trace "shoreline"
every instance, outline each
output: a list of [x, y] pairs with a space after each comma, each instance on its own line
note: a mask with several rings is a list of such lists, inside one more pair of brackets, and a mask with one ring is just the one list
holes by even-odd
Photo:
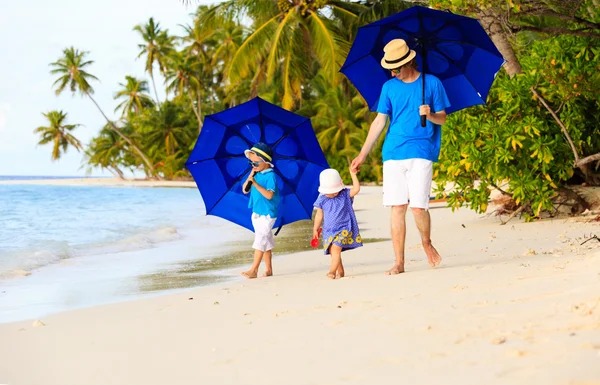
[[62, 186], [86, 186], [109, 187], [164, 187], [187, 188], [196, 188], [195, 181], [165, 181], [138, 179], [100, 178], [91, 178], [83, 177], [81, 178], [47, 179], [1, 180], [0, 185], [39, 185]]
[[[237, 278], [237, 270], [250, 266], [252, 259], [251, 243], [252, 233], [215, 216], [202, 216], [195, 224], [188, 222], [186, 226], [176, 228], [171, 225], [130, 235], [120, 240], [110, 243], [102, 242], [84, 247], [80, 245], [64, 252], [65, 256], [38, 266], [16, 265], [0, 273], [0, 325], [33, 318], [47, 317], [61, 312], [138, 299], [151, 295], [163, 295], [171, 292], [203, 287]], [[312, 233], [312, 221], [301, 221], [286, 226], [276, 239], [277, 247], [275, 258], [282, 258], [301, 251], [313, 250], [308, 243]], [[365, 194], [379, 189], [364, 187]], [[69, 304], [62, 304], [64, 297], [71, 297]], [[365, 239], [365, 242], [376, 242], [382, 239]], [[51, 255], [47, 249], [30, 253], [45, 252]], [[31, 303], [26, 308], [20, 303]]]
[[[499, 220], [461, 209], [454, 212], [440, 204], [431, 207], [433, 225], [432, 240], [444, 259], [440, 267], [432, 269], [427, 265], [412, 218], [407, 218], [406, 273], [391, 277], [382, 275], [393, 264], [391, 241], [371, 243], [343, 255], [347, 277], [332, 281], [325, 278], [329, 261], [319, 249], [274, 258], [274, 277], [250, 280], [234, 279], [230, 282], [136, 300], [64, 312], [44, 318], [0, 325], [0, 379], [0, 383], [65, 385], [70, 384], [193, 384], [204, 380], [212, 384], [253, 383], [247, 375], [269, 363], [268, 375], [261, 376], [261, 384], [374, 384], [396, 378], [399, 371], [407, 384], [459, 383], [464, 384], [532, 384], [559, 385], [600, 383], [597, 366], [600, 355], [600, 242], [581, 243], [592, 233], [600, 233], [600, 224], [561, 219], [526, 223], [514, 220], [501, 227]], [[389, 234], [389, 209], [382, 207], [380, 189], [365, 189], [356, 197], [355, 204], [362, 238], [374, 238]], [[111, 371], [98, 371], [98, 363], [109, 364]]]

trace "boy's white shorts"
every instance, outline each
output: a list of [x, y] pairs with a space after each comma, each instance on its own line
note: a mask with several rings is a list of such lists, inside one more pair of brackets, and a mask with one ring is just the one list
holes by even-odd
[[432, 180], [432, 168], [433, 162], [425, 159], [415, 158], [416, 159], [396, 160], [389, 160], [384, 162], [383, 167], [383, 206], [395, 206], [408, 204], [410, 199], [410, 207], [428, 209], [430, 197]]
[[252, 223], [254, 228], [255, 236], [254, 242], [252, 248], [258, 250], [263, 251], [263, 252], [271, 250], [274, 248], [274, 239], [272, 231], [273, 226], [277, 218], [272, 218], [269, 216], [264, 216], [254, 213], [253, 213], [251, 217]]

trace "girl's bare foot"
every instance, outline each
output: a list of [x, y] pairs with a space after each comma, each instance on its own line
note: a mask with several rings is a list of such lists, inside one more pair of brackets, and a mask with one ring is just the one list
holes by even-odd
[[336, 278], [336, 274], [334, 273], [329, 273], [325, 276], [330, 279], [334, 279]]
[[244, 272], [243, 272], [240, 274], [249, 279], [252, 279], [257, 278], [257, 271], [249, 270]]
[[394, 265], [392, 268], [385, 272], [385, 275], [395, 275], [399, 274], [404, 273], [404, 267], [399, 265]]
[[273, 275], [272, 271], [267, 271], [260, 277], [269, 277]]
[[345, 272], [343, 267], [341, 265], [339, 268], [338, 266], [337, 273], [337, 278], [343, 278], [345, 276]]

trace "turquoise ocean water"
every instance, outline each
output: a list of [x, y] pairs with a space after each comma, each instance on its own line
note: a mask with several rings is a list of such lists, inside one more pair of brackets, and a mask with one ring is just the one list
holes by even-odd
[[[218, 218], [204, 215], [204, 207], [198, 190], [193, 188], [126, 188], [35, 185], [0, 185], [0, 322], [36, 317], [59, 311], [116, 301], [146, 293], [200, 285], [212, 282], [209, 278], [218, 274], [219, 269], [251, 260], [251, 250], [240, 259], [232, 261], [227, 250], [250, 250], [252, 233]], [[0, 179], [33, 179], [33, 177], [0, 177]]]

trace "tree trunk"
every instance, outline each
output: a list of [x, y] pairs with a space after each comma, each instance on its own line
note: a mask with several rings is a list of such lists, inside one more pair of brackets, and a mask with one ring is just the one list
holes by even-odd
[[487, 33], [506, 61], [504, 67], [511, 78], [516, 74], [518, 74], [522, 72], [521, 66], [513, 48], [511, 45], [506, 32], [502, 25], [500, 17], [496, 10], [492, 8], [478, 11], [478, 17], [482, 26]]
[[109, 166], [109, 170], [113, 171], [117, 175], [119, 179], [124, 180], [125, 178], [123, 172], [116, 166]]
[[155, 83], [155, 81], [152, 71], [150, 74], [151, 76], [153, 87], [154, 90], [157, 103], [157, 107], [158, 105], [160, 109], [160, 101], [158, 97], [157, 91]]
[[201, 109], [200, 90], [198, 90], [198, 92], [197, 103], [198, 103], [197, 108], [194, 102], [192, 92], [188, 89], [188, 94], [192, 108], [197, 118], [198, 122], [198, 131], [199, 135], [201, 131], [202, 130], [203, 124], [201, 117]]
[[158, 179], [162, 179], [157, 175], [155, 175], [155, 171], [153, 166], [149, 159], [145, 155], [131, 140], [120, 131], [112, 121], [110, 121], [103, 111], [91, 95], [91, 94], [87, 93], [87, 95], [93, 102], [114, 131], [139, 155], [148, 168], [152, 176], [156, 176]]

